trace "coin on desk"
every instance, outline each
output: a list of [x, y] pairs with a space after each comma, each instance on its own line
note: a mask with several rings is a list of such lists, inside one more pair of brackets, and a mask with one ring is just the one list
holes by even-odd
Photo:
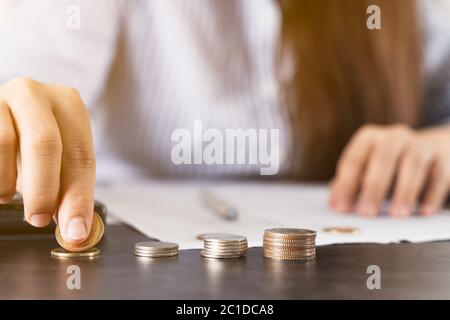
[[351, 227], [325, 227], [327, 228], [323, 228], [323, 231], [328, 233], [335, 234], [359, 234], [360, 232], [361, 231], [357, 228]]
[[101, 218], [98, 214], [94, 212], [91, 230], [89, 237], [85, 241], [80, 244], [75, 245], [67, 242], [63, 239], [61, 235], [59, 226], [56, 227], [55, 232], [56, 239], [60, 246], [68, 251], [75, 252], [81, 252], [86, 251], [92, 248], [102, 239], [104, 232], [104, 226], [103, 222]]
[[62, 258], [91, 258], [100, 255], [100, 250], [99, 250], [95, 248], [91, 248], [85, 251], [81, 252], [74, 252], [66, 250], [63, 248], [56, 248], [51, 251], [51, 255], [55, 257]]
[[195, 237], [199, 240], [211, 239], [215, 238], [220, 237], [232, 236], [234, 234], [226, 233], [203, 233], [199, 234]]
[[151, 241], [146, 242], [140, 242], [135, 244], [134, 253], [136, 256], [154, 258], [172, 257], [178, 255], [179, 244], [169, 242]]
[[204, 248], [201, 254], [204, 258], [224, 259], [239, 258], [243, 257], [247, 254], [248, 246], [246, 237], [239, 235], [220, 233], [215, 234], [211, 233], [209, 234], [205, 234], [204, 241]]
[[290, 228], [273, 228], [265, 230], [263, 240], [263, 251], [264, 257], [277, 260], [302, 260], [315, 258], [316, 253], [315, 244], [316, 233], [314, 230]]

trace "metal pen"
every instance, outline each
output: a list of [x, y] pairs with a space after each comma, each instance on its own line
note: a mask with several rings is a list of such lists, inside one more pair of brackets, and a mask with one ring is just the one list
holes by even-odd
[[232, 221], [237, 219], [239, 215], [237, 208], [223, 200], [219, 198], [214, 194], [210, 191], [204, 189], [200, 191], [200, 195], [202, 199], [203, 204], [210, 210], [219, 215], [223, 219]]

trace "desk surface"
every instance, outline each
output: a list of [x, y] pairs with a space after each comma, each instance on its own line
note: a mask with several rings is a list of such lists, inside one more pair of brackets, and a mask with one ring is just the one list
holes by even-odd
[[[0, 239], [0, 299], [321, 299], [374, 298], [379, 299], [414, 298], [450, 298], [450, 243], [401, 244], [381, 245], [368, 244], [360, 245], [337, 245], [317, 247], [317, 259], [307, 262], [279, 262], [263, 258], [261, 248], [250, 248], [247, 258], [236, 260], [211, 260], [202, 258], [199, 250], [181, 251], [178, 257], [153, 260], [135, 257], [132, 252], [134, 243], [148, 239], [128, 226], [108, 226], [106, 237], [100, 246], [103, 255], [91, 260], [76, 259], [66, 260], [50, 257], [50, 250], [58, 246], [52, 236], [35, 236], [31, 238]], [[368, 290], [366, 284], [367, 277], [366, 268], [373, 263], [381, 267], [381, 290]], [[74, 264], [81, 268], [81, 290], [70, 290], [66, 289], [67, 267]]]

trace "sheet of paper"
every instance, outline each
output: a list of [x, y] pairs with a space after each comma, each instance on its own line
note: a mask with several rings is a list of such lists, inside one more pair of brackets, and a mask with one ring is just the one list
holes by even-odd
[[[328, 188], [323, 185], [304, 185], [300, 184], [235, 182], [217, 183], [142, 181], [122, 181], [121, 183], [97, 188], [95, 197], [107, 205], [110, 213], [120, 220], [132, 226], [146, 235], [165, 241], [179, 242], [181, 249], [201, 248], [202, 242], [196, 239], [197, 234], [208, 232], [226, 232], [246, 235], [250, 246], [262, 246], [263, 230], [272, 227], [290, 227], [314, 229], [318, 232], [317, 245], [339, 243], [386, 243], [403, 241], [418, 242], [450, 239], [450, 216], [448, 210], [432, 217], [422, 217], [416, 216], [405, 219], [392, 218], [386, 215], [371, 219], [350, 215], [344, 215], [333, 212], [327, 207]], [[226, 221], [203, 206], [199, 193], [204, 187], [238, 208], [240, 215], [237, 221]], [[360, 234], [331, 234], [321, 231], [327, 227], [354, 227], [360, 230]]]

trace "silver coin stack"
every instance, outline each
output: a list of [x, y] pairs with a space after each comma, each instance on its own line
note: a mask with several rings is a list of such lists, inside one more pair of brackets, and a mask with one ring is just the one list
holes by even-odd
[[157, 258], [172, 257], [178, 255], [179, 244], [167, 242], [152, 241], [147, 242], [143, 242], [137, 243], [135, 245], [134, 253], [136, 256], [153, 258]]
[[202, 236], [204, 243], [204, 248], [200, 255], [207, 258], [222, 259], [240, 258], [245, 256], [247, 252], [248, 247], [247, 238], [243, 236], [230, 234], [206, 234]]

